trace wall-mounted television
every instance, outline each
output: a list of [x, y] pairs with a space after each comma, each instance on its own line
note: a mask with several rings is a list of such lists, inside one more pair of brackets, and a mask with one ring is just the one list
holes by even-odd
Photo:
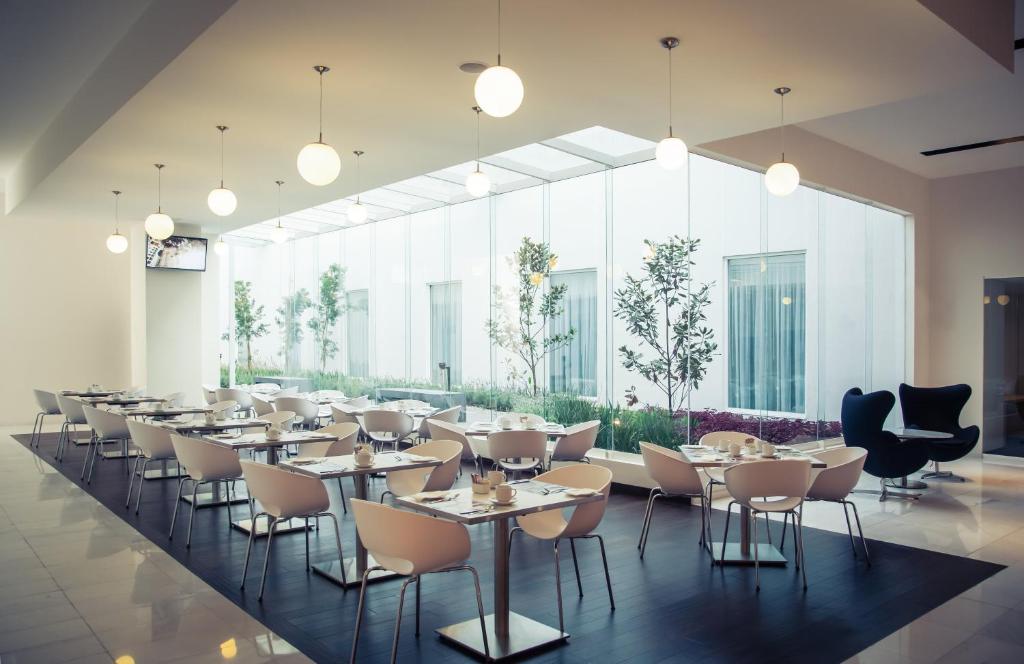
[[173, 235], [160, 241], [149, 236], [146, 254], [146, 268], [163, 269], [171, 269], [197, 271], [205, 271], [207, 259], [207, 238], [191, 237]]

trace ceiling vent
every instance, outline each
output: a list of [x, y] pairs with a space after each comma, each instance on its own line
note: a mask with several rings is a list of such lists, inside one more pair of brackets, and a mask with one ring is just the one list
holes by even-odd
[[973, 150], [1024, 141], [1024, 135], [992, 140], [968, 144], [928, 150], [920, 152], [924, 156], [934, 156]]

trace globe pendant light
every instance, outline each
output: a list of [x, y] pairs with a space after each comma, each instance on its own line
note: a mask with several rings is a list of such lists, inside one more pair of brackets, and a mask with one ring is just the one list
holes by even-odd
[[218, 237], [217, 241], [214, 244], [213, 248], [216, 255], [221, 256], [225, 256], [228, 252], [229, 248], [226, 242], [223, 241], [222, 237]]
[[306, 145], [299, 153], [297, 159], [297, 169], [305, 181], [317, 186], [324, 186], [336, 180], [340, 172], [341, 164], [340, 157], [333, 147], [323, 142], [322, 119], [323, 97], [323, 75], [330, 70], [327, 66], [318, 65], [313, 68], [319, 75], [320, 79], [319, 119], [319, 136], [317, 141]]
[[224, 132], [229, 128], [226, 126], [218, 125], [216, 128], [220, 131], [221, 137], [221, 168], [220, 187], [211, 191], [208, 196], [208, 206], [213, 213], [219, 216], [229, 216], [234, 212], [237, 206], [237, 199], [234, 193], [230, 190], [224, 187]]
[[523, 101], [524, 89], [522, 81], [515, 71], [501, 65], [501, 0], [498, 0], [498, 44], [497, 65], [488, 68], [479, 74], [474, 87], [474, 93], [477, 104], [485, 112], [494, 117], [505, 117], [510, 115], [518, 109]]
[[781, 153], [781, 161], [776, 163], [769, 167], [765, 174], [765, 185], [768, 191], [774, 195], [782, 197], [790, 194], [795, 191], [800, 182], [800, 175], [797, 167], [785, 161], [784, 124], [784, 96], [792, 91], [790, 87], [780, 87], [773, 90], [780, 98], [780, 131], [782, 148]]
[[106, 247], [111, 253], [120, 254], [127, 250], [128, 245], [128, 241], [126, 237], [119, 233], [119, 224], [118, 205], [119, 197], [122, 192], [116, 190], [112, 192], [115, 198], [115, 229], [113, 233], [106, 238]]
[[271, 239], [276, 244], [282, 244], [288, 240], [289, 236], [288, 231], [282, 227], [280, 218], [281, 214], [280, 200], [281, 186], [284, 182], [280, 180], [277, 180], [278, 194], [277, 198], [278, 202], [277, 225], [271, 230]]
[[172, 219], [169, 215], [162, 213], [161, 201], [162, 193], [162, 187], [161, 174], [165, 164], [154, 164], [158, 172], [158, 208], [156, 212], [149, 215], [144, 222], [144, 227], [148, 235], [154, 239], [161, 240], [168, 238], [174, 233], [174, 223]]
[[679, 45], [679, 39], [675, 37], [666, 37], [660, 40], [661, 45], [668, 51], [669, 58], [668, 73], [668, 136], [660, 141], [656, 148], [656, 160], [665, 170], [677, 170], [686, 164], [688, 156], [688, 150], [686, 144], [680, 139], [673, 136], [672, 119], [672, 50]]
[[487, 195], [490, 191], [490, 181], [488, 176], [480, 170], [480, 114], [482, 110], [478, 105], [471, 108], [476, 114], [476, 154], [477, 158], [476, 165], [476, 170], [469, 174], [466, 179], [465, 184], [467, 191], [473, 196], [478, 198]]
[[[357, 199], [355, 203], [349, 206], [346, 212], [349, 221], [354, 224], [360, 224], [365, 222], [368, 217], [367, 207], [361, 204], [359, 195], [357, 192]], [[356, 187], [358, 193], [360, 185], [360, 157], [365, 153], [359, 149], [353, 152], [356, 158]]]

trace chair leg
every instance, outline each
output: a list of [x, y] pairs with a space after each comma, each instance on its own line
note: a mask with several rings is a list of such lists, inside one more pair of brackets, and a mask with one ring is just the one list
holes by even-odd
[[181, 495], [185, 481], [189, 479], [188, 477], [182, 477], [179, 481], [178, 492], [177, 490], [175, 505], [172, 516], [172, 519], [168, 536], [168, 540], [173, 539], [174, 528], [180, 504], [182, 502]]
[[511, 529], [509, 533], [508, 542], [508, 554], [510, 558], [511, 552], [511, 547], [513, 539], [513, 535], [518, 531], [522, 531], [522, 528], [517, 526]]
[[381, 494], [380, 498], [380, 502], [382, 505], [384, 501], [384, 497], [389, 494], [394, 495], [390, 490], [386, 490]]
[[606, 580], [607, 589], [608, 591], [611, 611], [615, 611], [615, 605], [607, 560], [605, 547], [602, 536], [594, 534], [594, 537], [598, 540], [600, 547]]
[[400, 631], [402, 615], [404, 604], [405, 593], [409, 584], [416, 578], [411, 577], [403, 582], [400, 591], [393, 640], [391, 656], [390, 660], [391, 664], [395, 664], [397, 660], [397, 651], [400, 635]]
[[32, 432], [30, 439], [30, 448], [37, 447], [37, 443], [38, 439], [37, 432], [41, 435], [41, 429], [40, 418], [43, 413], [37, 413], [35, 417]]
[[358, 605], [351, 653], [350, 656], [350, 664], [354, 664], [356, 660], [356, 656], [360, 634], [360, 630], [362, 619], [367, 584], [368, 578], [371, 572], [382, 569], [380, 566], [372, 566], [363, 573]]
[[573, 560], [574, 569], [578, 587], [579, 598], [583, 598], [583, 593], [577, 557], [573, 538], [569, 538], [571, 551]]
[[802, 528], [802, 515], [798, 512], [794, 512], [794, 518], [798, 525], [797, 532], [797, 539], [799, 552], [798, 557], [800, 561], [800, 568], [802, 576], [803, 586], [804, 591], [807, 591], [806, 566]]
[[190, 548], [191, 536], [193, 527], [194, 517], [196, 513], [197, 497], [197, 492], [198, 486], [203, 482], [193, 482], [192, 499], [192, 508], [190, 512], [186, 543], [186, 548]]
[[475, 568], [471, 566], [466, 566], [473, 576], [479, 619], [480, 623], [485, 654], [485, 661], [490, 661], [489, 645], [488, 640], [482, 598], [481, 588], [478, 574]]
[[305, 562], [306, 570], [308, 573], [310, 569], [309, 550], [309, 518], [307, 515], [304, 519], [304, 525], [303, 532], [304, 536], [305, 552]]
[[263, 569], [259, 593], [257, 597], [258, 601], [262, 601], [271, 552], [274, 532], [276, 526], [278, 522], [278, 518], [274, 518], [269, 521], [267, 540], [267, 549]]
[[755, 512], [753, 520], [751, 518], [753, 529], [753, 538], [752, 547], [754, 551], [755, 583], [755, 592], [759, 592], [760, 588], [759, 577], [759, 541], [757, 529], [757, 515]]
[[250, 534], [249, 535], [246, 554], [241, 579], [240, 589], [244, 589], [246, 581], [247, 572], [254, 540], [256, 517], [264, 515], [261, 511], [258, 515], [254, 515], [251, 520]]
[[139, 461], [140, 457], [136, 457], [133, 466], [130, 478], [125, 506], [125, 510], [129, 508], [131, 502], [133, 483], [138, 470]]
[[415, 596], [415, 635], [418, 639], [420, 635], [420, 608], [421, 604], [420, 597], [421, 583], [422, 577], [418, 574], [415, 578], [416, 593]]
[[640, 535], [638, 539], [637, 548], [638, 550], [642, 549], [642, 545], [649, 520], [655, 493], [658, 489], [656, 487], [651, 489], [645, 509]]
[[341, 502], [343, 509], [343, 513], [347, 514], [347, 510], [346, 499], [343, 487], [342, 479], [343, 478], [339, 477], [337, 478], [339, 490], [341, 497]]
[[558, 539], [554, 540], [554, 541], [554, 556], [556, 576], [556, 589], [559, 618], [559, 624], [560, 634], [565, 634], [562, 600], [560, 573], [560, 565]]
[[857, 553], [849, 515], [848, 504], [845, 500], [840, 504], [842, 504], [844, 510], [844, 514], [848, 529], [848, 533], [852, 552], [855, 559], [857, 558]]
[[[724, 556], [728, 538], [728, 533], [731, 516], [731, 509], [735, 501], [730, 501], [727, 507], [727, 515], [722, 544], [720, 558], [720, 564], [724, 566]], [[712, 567], [715, 562], [712, 557]]]
[[782, 537], [779, 548], [783, 552], [786, 539], [787, 530], [788, 524], [788, 519], [789, 515], [787, 511], [784, 515], [782, 531]]
[[145, 479], [145, 475], [149, 460], [144, 457], [140, 476], [139, 474], [139, 484], [136, 496], [135, 513], [138, 514], [140, 509], [141, 495]]
[[226, 499], [227, 517], [229, 533], [233, 524], [232, 511], [231, 506], [235, 496], [234, 487], [234, 481], [223, 481]]
[[850, 505], [853, 509], [855, 520], [860, 537], [863, 550], [867, 564], [870, 568], [871, 563], [866, 542], [861, 525], [857, 508], [855, 503], [849, 502]]
[[83, 464], [80, 480], [84, 481], [86, 476], [87, 471], [91, 453], [94, 442], [94, 437], [91, 437], [87, 447]]

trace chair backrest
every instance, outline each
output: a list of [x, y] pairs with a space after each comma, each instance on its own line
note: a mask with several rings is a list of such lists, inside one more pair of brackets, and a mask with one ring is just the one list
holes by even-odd
[[260, 417], [275, 412], [275, 407], [271, 402], [260, 396], [253, 394], [251, 396], [253, 407], [257, 417]]
[[820, 470], [814, 478], [808, 493], [809, 498], [824, 500], [842, 500], [846, 498], [857, 484], [863, 470], [867, 456], [867, 450], [859, 447], [838, 447], [819, 452], [814, 455], [817, 459], [827, 464], [827, 468]]
[[811, 461], [806, 459], [780, 459], [745, 462], [726, 468], [724, 474], [727, 490], [739, 504], [757, 509], [751, 502], [754, 498], [777, 497], [804, 498], [809, 488], [810, 481]]
[[146, 423], [136, 419], [129, 419], [126, 424], [133, 442], [143, 453], [146, 458], [151, 460], [170, 459], [175, 457], [173, 445], [171, 441], [171, 432], [167, 428]]
[[331, 410], [332, 418], [335, 423], [352, 423], [359, 424], [359, 421], [356, 415], [342, 404], [331, 404]]
[[342, 400], [346, 398], [344, 392], [337, 390], [326, 389], [314, 392], [311, 396], [322, 399], [331, 399]]
[[184, 392], [174, 392], [163, 397], [165, 406], [169, 408], [178, 407], [183, 405], [186, 396]]
[[279, 411], [291, 411], [297, 418], [301, 418], [301, 421], [315, 421], [319, 412], [319, 407], [314, 402], [304, 398], [289, 396], [283, 397], [276, 397], [274, 402], [275, 408]]
[[223, 447], [201, 439], [188, 437], [172, 433], [171, 440], [175, 455], [180, 464], [186, 468], [190, 477], [198, 481], [235, 478], [241, 476], [241, 469], [237, 452], [229, 448]]
[[544, 431], [528, 430], [511, 430], [490, 433], [487, 438], [491, 456], [494, 460], [516, 458], [543, 459], [546, 454], [547, 435]]
[[876, 477], [889, 478], [906, 476], [924, 466], [928, 459], [927, 444], [922, 440], [909, 440], [901, 442], [895, 434], [884, 430], [884, 423], [895, 402], [895, 396], [889, 391], [879, 391], [865, 394], [856, 386], [846, 392], [842, 400], [841, 417], [844, 441], [847, 446], [864, 448], [869, 452], [863, 470]]
[[272, 426], [281, 428], [286, 427], [291, 424], [295, 417], [295, 413], [287, 410], [280, 410], [259, 417], [258, 419], [267, 422]]
[[244, 390], [237, 388], [217, 388], [215, 392], [218, 401], [226, 401], [228, 400], [235, 401], [240, 409], [246, 410], [252, 407], [252, 403], [251, 394]]
[[342, 402], [346, 405], [352, 408], [362, 409], [368, 407], [370, 404], [370, 400], [368, 395], [361, 395], [361, 396], [350, 398]]
[[408, 575], [426, 572], [450, 566], [466, 560], [471, 555], [471, 545], [467, 528], [461, 524], [364, 500], [352, 499], [350, 502], [361, 541], [376, 561], [391, 570]]
[[64, 395], [58, 394], [56, 396], [60, 410], [65, 416], [68, 422], [75, 424], [87, 424], [83, 410], [85, 404], [81, 400]]
[[438, 411], [426, 418], [426, 417], [421, 420], [418, 434], [420, 438], [433, 438], [429, 428], [429, 419], [433, 419], [453, 423], [458, 422], [462, 410], [461, 406], [455, 406], [450, 408]]
[[60, 414], [62, 412], [55, 393], [37, 389], [33, 389], [34, 395], [41, 412], [50, 415]]
[[537, 476], [536, 481], [553, 483], [573, 488], [587, 488], [596, 490], [604, 495], [604, 500], [579, 505], [573, 511], [563, 534], [564, 537], [573, 537], [587, 534], [598, 526], [604, 515], [613, 476], [611, 471], [606, 467], [589, 464], [576, 464], [557, 468]]
[[899, 387], [899, 396], [903, 419], [905, 426], [934, 431], [940, 431], [956, 435], [962, 431], [959, 422], [959, 416], [972, 394], [972, 389], [967, 383], [933, 388], [915, 387], [901, 383]]
[[432, 418], [425, 419], [429, 429], [431, 439], [438, 440], [455, 440], [460, 442], [463, 446], [461, 460], [471, 461], [476, 459], [476, 454], [468, 438], [465, 434], [465, 429], [457, 424], [436, 420]]
[[360, 430], [359, 423], [343, 422], [329, 425], [318, 429], [316, 433], [337, 436], [338, 440], [330, 441], [303, 443], [299, 445], [299, 458], [305, 458], [350, 455], [354, 453], [354, 448]]
[[527, 423], [536, 426], [541, 426], [547, 423], [542, 416], [536, 414], [530, 413], [509, 412], [503, 413], [500, 412], [496, 414], [497, 420], [508, 416], [515, 423], [520, 423], [521, 418], [525, 417]]
[[594, 420], [574, 425], [566, 429], [565, 435], [556, 442], [551, 457], [551, 461], [578, 461], [584, 458], [587, 452], [594, 447], [601, 424], [599, 420]]
[[216, 387], [205, 384], [201, 386], [206, 403], [209, 405], [213, 404], [217, 402]]
[[423, 490], [427, 491], [450, 490], [456, 481], [461, 461], [462, 445], [459, 441], [443, 440], [432, 440], [413, 447], [406, 450], [406, 453], [424, 456], [432, 456], [441, 460], [443, 465], [433, 468]]
[[407, 414], [397, 411], [378, 409], [365, 411], [363, 418], [363, 424], [365, 431], [371, 434], [377, 432], [387, 432], [404, 438], [414, 430], [414, 419]]
[[294, 516], [325, 512], [330, 508], [330, 499], [323, 482], [319, 479], [302, 475], [271, 465], [241, 459], [240, 463], [249, 494], [257, 500], [264, 511], [278, 518], [288, 518]]
[[298, 394], [299, 389], [298, 386], [291, 386], [291, 387], [280, 389], [274, 392], [275, 397], [278, 396], [292, 396]]
[[82, 404], [82, 408], [86, 422], [93, 430], [100, 439], [111, 440], [118, 440], [130, 438], [130, 434], [127, 425], [127, 419], [124, 415], [111, 411], [101, 410], [92, 406]]
[[665, 493], [677, 495], [692, 495], [701, 494], [703, 490], [702, 480], [696, 468], [682, 457], [680, 453], [648, 442], [640, 442], [641, 453], [646, 470], [651, 477]]
[[757, 442], [758, 437], [750, 434], [736, 431], [717, 431], [707, 433], [702, 436], [698, 444], [704, 446], [716, 446], [722, 443], [727, 444], [736, 443], [745, 444], [747, 439], [752, 439]]
[[273, 382], [260, 382], [252, 384], [246, 387], [250, 393], [271, 394], [275, 394], [280, 392], [281, 388], [280, 384]]
[[223, 401], [218, 401], [210, 405], [210, 410], [215, 413], [218, 413], [224, 411], [233, 411], [238, 404], [232, 400], [227, 400]]

